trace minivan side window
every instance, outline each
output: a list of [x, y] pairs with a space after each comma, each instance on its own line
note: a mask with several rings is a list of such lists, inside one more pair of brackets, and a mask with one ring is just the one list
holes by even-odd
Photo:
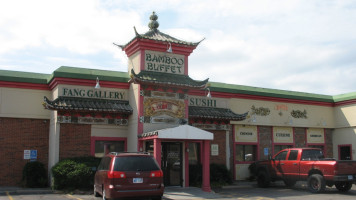
[[111, 158], [109, 157], [106, 157], [102, 158], [102, 159], [99, 165], [98, 170], [109, 170], [110, 166]]

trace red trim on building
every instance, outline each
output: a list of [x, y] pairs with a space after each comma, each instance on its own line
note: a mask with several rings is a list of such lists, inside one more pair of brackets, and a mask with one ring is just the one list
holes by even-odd
[[351, 99], [353, 100], [349, 100], [338, 102], [335, 103], [335, 106], [343, 106], [352, 104], [356, 104], [356, 99]]
[[[333, 103], [317, 101], [305, 100], [292, 99], [275, 97], [271, 97], [256, 95], [242, 94], [236, 93], [216, 92], [212, 92], [211, 90], [211, 96], [217, 98], [232, 98], [245, 99], [258, 100], [269, 101], [280, 102], [289, 103], [304, 104], [309, 105], [326, 106], [333, 107], [336, 105]], [[201, 96], [205, 96], [205, 91], [203, 90], [192, 90], [187, 94], [192, 95]]]
[[[167, 50], [167, 46], [168, 42], [158, 41], [147, 39], [136, 38], [122, 50], [127, 54], [128, 58], [129, 57], [133, 55], [135, 53], [140, 50], [148, 50], [153, 51], [166, 52]], [[193, 51], [196, 47], [197, 46], [190, 46], [181, 44], [171, 43], [172, 51], [173, 49], [173, 54], [179, 54], [189, 56]]]
[[46, 84], [27, 83], [20, 82], [16, 82], [0, 81], [0, 87], [18, 88], [23, 89], [28, 89], [45, 90], [50, 90], [49, 86]]
[[[57, 85], [62, 84], [73, 85], [88, 86], [92, 86], [94, 89], [95, 83], [96, 85], [96, 80], [81, 79], [67, 78], [54, 78], [49, 85], [50, 90], [54, 89]], [[103, 87], [112, 88], [129, 89], [130, 85], [127, 81], [127, 83], [109, 81], [105, 81], [99, 80], [100, 82], [100, 86]]]

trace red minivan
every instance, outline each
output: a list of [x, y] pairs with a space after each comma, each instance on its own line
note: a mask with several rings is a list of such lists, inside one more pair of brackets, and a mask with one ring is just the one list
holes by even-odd
[[103, 198], [103, 200], [114, 198], [131, 197], [150, 197], [155, 200], [161, 200], [164, 192], [163, 173], [153, 156], [148, 153], [139, 152], [135, 153], [123, 152], [125, 153], [117, 153], [113, 152], [106, 155], [102, 159], [95, 175], [94, 186], [94, 194], [97, 198], [100, 194]]

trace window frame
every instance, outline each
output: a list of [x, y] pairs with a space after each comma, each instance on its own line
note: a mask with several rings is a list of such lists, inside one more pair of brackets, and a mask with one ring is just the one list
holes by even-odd
[[127, 151], [127, 138], [119, 137], [100, 137], [92, 136], [91, 138], [91, 142], [90, 155], [95, 157], [95, 142], [98, 141], [123, 141], [124, 143], [124, 151]]

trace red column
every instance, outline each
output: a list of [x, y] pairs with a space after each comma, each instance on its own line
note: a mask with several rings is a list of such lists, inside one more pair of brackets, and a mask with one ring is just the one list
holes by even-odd
[[207, 192], [211, 192], [210, 181], [210, 141], [208, 140], [204, 140], [203, 143], [203, 150], [202, 154], [203, 158], [202, 168], [202, 190]]
[[189, 187], [189, 152], [186, 150], [189, 149], [189, 143], [187, 142], [185, 142], [185, 146], [184, 150], [185, 156], [185, 163], [184, 161], [185, 165], [185, 187]]
[[156, 140], [155, 138], [153, 142], [154, 144], [154, 157], [156, 160], [159, 166], [161, 167], [161, 140], [156, 138]]

